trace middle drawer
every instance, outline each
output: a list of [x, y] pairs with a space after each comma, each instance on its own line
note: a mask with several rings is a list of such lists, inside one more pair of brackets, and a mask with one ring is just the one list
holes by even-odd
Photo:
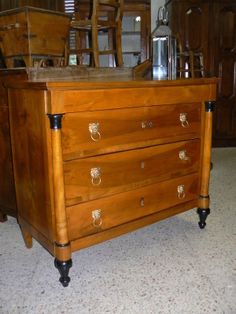
[[122, 192], [138, 188], [146, 185], [195, 172], [197, 172], [199, 167], [200, 145], [200, 139], [185, 141], [175, 143], [156, 146], [147, 148], [93, 157], [64, 162], [64, 175], [65, 185], [66, 205], [68, 206]]

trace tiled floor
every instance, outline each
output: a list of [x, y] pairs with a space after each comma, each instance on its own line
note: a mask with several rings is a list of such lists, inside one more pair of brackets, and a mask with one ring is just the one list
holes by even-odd
[[36, 242], [31, 250], [25, 249], [21, 236], [19, 228], [15, 220], [11, 218], [5, 223], [0, 225], [0, 314], [15, 313], [84, 314], [88, 313], [97, 314], [113, 313], [132, 314], [157, 314], [161, 313], [186, 314], [219, 313], [236, 314], [236, 148], [213, 149], [213, 159], [214, 167], [212, 171], [211, 188], [211, 215], [207, 218], [207, 228], [201, 231], [197, 224], [198, 219], [195, 209], [185, 213], [157, 223], [129, 234], [73, 254], [73, 266], [70, 271], [71, 281], [69, 287], [63, 288], [58, 281], [58, 272], [53, 265], [53, 258]]

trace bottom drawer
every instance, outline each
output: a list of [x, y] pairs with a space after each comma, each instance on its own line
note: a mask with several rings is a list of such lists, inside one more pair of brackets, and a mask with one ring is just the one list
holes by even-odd
[[198, 198], [198, 175], [196, 174], [186, 176], [177, 178], [148, 186], [128, 192], [117, 194], [113, 196], [92, 201], [73, 206], [67, 208], [67, 215], [70, 241], [71, 240], [108, 229], [113, 227], [168, 208]]

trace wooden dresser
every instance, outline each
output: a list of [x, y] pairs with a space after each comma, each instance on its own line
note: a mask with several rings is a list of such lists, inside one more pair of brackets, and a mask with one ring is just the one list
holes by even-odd
[[118, 78], [77, 80], [65, 81], [17, 82], [9, 85], [9, 103], [13, 158], [17, 200], [21, 230], [27, 247], [32, 247], [32, 237], [41, 243], [55, 258], [55, 265], [60, 273], [60, 282], [66, 287], [70, 280], [68, 273], [72, 264], [71, 255], [75, 251], [120, 235], [176, 214], [196, 207], [200, 218], [199, 227], [204, 229], [206, 218], [210, 211], [208, 190], [210, 169], [211, 150], [212, 114], [216, 91], [216, 79], [206, 79], [165, 81], [137, 80]]

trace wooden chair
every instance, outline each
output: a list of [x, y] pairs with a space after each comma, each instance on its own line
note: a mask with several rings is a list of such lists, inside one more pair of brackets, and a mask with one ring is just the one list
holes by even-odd
[[184, 52], [183, 49], [181, 42], [180, 37], [177, 33], [176, 37], [177, 41], [177, 77], [183, 78], [187, 78], [204, 77], [205, 75], [204, 63], [203, 52], [189, 51], [186, 50]]
[[[123, 0], [94, 0], [89, 2], [90, 6], [88, 12], [92, 12], [84, 19], [80, 18], [79, 13], [75, 13], [74, 19], [72, 19], [71, 24], [71, 29], [79, 33], [77, 40], [78, 46], [74, 51], [70, 49], [70, 53], [75, 53], [79, 61], [78, 63], [81, 64], [81, 56], [84, 54], [90, 54], [90, 65], [97, 67], [101, 66], [100, 65], [99, 55], [113, 55], [115, 62], [116, 66], [123, 66], [121, 38], [122, 27], [123, 5]], [[109, 48], [105, 50], [99, 50], [98, 35], [99, 31], [108, 32], [109, 42]], [[88, 35], [88, 40], [85, 40], [85, 36], [86, 32]]]
[[204, 65], [203, 54], [200, 52], [186, 51], [182, 51], [184, 52], [179, 52], [177, 55], [177, 76], [184, 78], [189, 78], [204, 77], [205, 75]]

